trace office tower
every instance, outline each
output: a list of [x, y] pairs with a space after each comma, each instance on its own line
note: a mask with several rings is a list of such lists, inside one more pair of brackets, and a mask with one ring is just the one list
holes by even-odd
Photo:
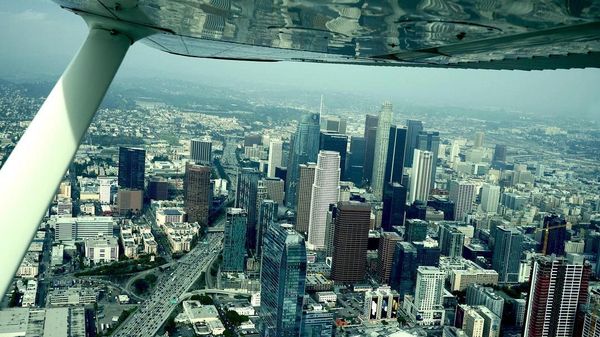
[[392, 269], [394, 260], [394, 255], [396, 248], [397, 243], [402, 241], [402, 238], [395, 232], [384, 232], [381, 237], [379, 242], [378, 253], [378, 263], [377, 267], [380, 283], [385, 284], [389, 284]]
[[336, 203], [339, 199], [340, 188], [339, 184], [340, 172], [340, 156], [338, 152], [328, 151], [320, 151], [318, 157], [312, 189], [308, 235], [308, 246], [312, 249], [324, 249], [327, 211], [329, 208], [329, 204]]
[[118, 184], [120, 188], [126, 188], [131, 189], [144, 190], [145, 166], [145, 150], [137, 148], [119, 147], [119, 154]]
[[402, 183], [404, 163], [407, 133], [407, 129], [391, 125], [390, 131], [385, 172], [384, 177], [384, 186], [388, 183]]
[[347, 153], [348, 136], [336, 133], [321, 132], [320, 139], [319, 151], [334, 151], [340, 153], [340, 179], [344, 180], [346, 176], [345, 173], [346, 169]]
[[550, 255], [554, 254], [558, 256], [564, 255], [565, 249], [565, 243], [567, 240], [567, 235], [566, 220], [556, 215], [552, 215], [544, 217], [544, 229], [542, 232], [542, 247], [544, 255]]
[[483, 147], [484, 141], [484, 132], [476, 132], [474, 138], [474, 146], [475, 148], [479, 148]]
[[475, 192], [476, 188], [475, 184], [469, 182], [452, 180], [449, 185], [449, 195], [448, 197], [450, 201], [454, 202], [455, 206], [455, 219], [453, 220], [461, 221], [464, 219], [465, 215], [470, 213], [473, 208], [473, 204], [475, 197]]
[[138, 215], [141, 213], [143, 204], [143, 190], [119, 189], [117, 196], [117, 206], [119, 215], [124, 216]]
[[431, 188], [431, 168], [433, 164], [433, 153], [429, 151], [423, 151], [415, 148], [414, 153], [414, 157], [412, 165], [412, 169], [410, 179], [410, 184], [409, 203], [413, 203], [418, 200], [420, 201], [427, 202]]
[[280, 140], [271, 140], [269, 145], [268, 166], [268, 172], [267, 177], [275, 177], [275, 171], [277, 166], [281, 166], [282, 162], [283, 142]]
[[207, 137], [200, 139], [192, 139], [190, 142], [190, 156], [191, 160], [198, 164], [210, 166], [212, 163], [212, 140]]
[[583, 261], [583, 257], [579, 255], [571, 255], [567, 258], [553, 256], [543, 256], [536, 259], [533, 268], [528, 300], [524, 333], [523, 337], [539, 337], [546, 336], [569, 337], [574, 335], [575, 322], [578, 308], [586, 303], [591, 271], [590, 265]]
[[295, 229], [300, 233], [308, 233], [310, 217], [310, 211], [316, 167], [316, 163], [308, 163], [299, 165], [299, 178], [297, 202], [296, 210], [297, 208]]
[[335, 317], [334, 312], [326, 309], [320, 304], [309, 304], [304, 307], [302, 322], [302, 331], [300, 337], [333, 337], [333, 325]]
[[169, 200], [169, 182], [159, 179], [154, 178], [148, 182], [147, 193], [148, 198], [152, 200]]
[[244, 147], [251, 147], [255, 145], [262, 145], [262, 136], [259, 134], [248, 134], [244, 136]]
[[400, 226], [404, 225], [406, 208], [407, 188], [397, 183], [387, 183], [384, 194], [383, 203], [382, 228], [386, 231], [391, 231], [393, 226]]
[[346, 175], [348, 180], [353, 182], [357, 185], [360, 185], [362, 183], [364, 171], [365, 147], [366, 145], [365, 138], [361, 137], [356, 137], [352, 136], [350, 143], [350, 150], [347, 171]]
[[211, 171], [210, 167], [191, 164], [186, 164], [184, 180], [184, 204], [188, 222], [197, 222], [201, 225], [208, 225], [209, 209], [212, 200], [210, 200], [210, 179]]
[[600, 336], [600, 290], [594, 288], [590, 293], [589, 300], [589, 304], [585, 312], [585, 316], [584, 320], [582, 337], [596, 337]]
[[285, 185], [284, 181], [279, 178], [266, 178], [262, 180], [262, 184], [266, 190], [267, 198], [271, 199], [280, 205], [282, 205], [284, 200], [284, 195]]
[[365, 278], [366, 268], [368, 241], [371, 211], [371, 205], [355, 201], [344, 201], [337, 204], [337, 214], [335, 218], [335, 224], [333, 242], [333, 250], [331, 274], [331, 279], [340, 283], [352, 283], [361, 281]]
[[405, 167], [412, 167], [414, 157], [413, 156], [414, 150], [417, 149], [417, 139], [419, 132], [423, 131], [423, 126], [421, 121], [415, 120], [407, 120], [407, 143], [406, 152]]
[[258, 198], [258, 188], [259, 182], [262, 178], [262, 173], [250, 168], [243, 168], [239, 171], [238, 176], [235, 205], [238, 208], [242, 208], [247, 211], [248, 225], [246, 247], [249, 249], [255, 249], [256, 237], [255, 238], [256, 231], [256, 227], [258, 216], [258, 207], [259, 203]]
[[261, 331], [261, 336], [296, 337], [300, 335], [301, 330], [307, 266], [305, 242], [302, 236], [295, 231], [291, 225], [284, 224], [270, 226], [265, 235], [260, 279], [261, 285], [261, 300], [259, 312], [262, 320]]
[[365, 153], [363, 168], [364, 169], [363, 180], [370, 181], [372, 177], [374, 156], [376, 139], [377, 128], [379, 121], [379, 116], [366, 114], [364, 132], [363, 136], [365, 140], [365, 148], [364, 155]]
[[474, 308], [479, 315], [484, 320], [484, 324], [482, 336], [485, 337], [499, 337], [500, 335], [501, 317], [492, 312], [491, 310], [484, 306], [476, 306]]
[[450, 258], [461, 258], [463, 249], [465, 236], [463, 232], [462, 232], [454, 226], [450, 224], [442, 224], [439, 228], [439, 241], [441, 252], [441, 254]]
[[427, 235], [428, 225], [427, 221], [422, 220], [418, 219], [407, 219], [405, 225], [404, 239], [408, 242], [421, 241], [425, 240]]
[[427, 201], [427, 206], [444, 213], [444, 220], [450, 221], [454, 219], [454, 209], [455, 207], [453, 202], [444, 198], [436, 197], [434, 196], [432, 199]]
[[392, 288], [398, 291], [401, 296], [414, 293], [414, 288], [416, 276], [416, 272], [418, 265], [417, 251], [415, 246], [409, 242], [402, 241], [397, 243], [394, 248], [395, 250], [393, 258], [393, 266], [390, 277], [390, 284]]
[[227, 208], [226, 221], [224, 228], [223, 255], [223, 262], [221, 268], [223, 272], [243, 272], [245, 268], [245, 254], [246, 252], [245, 245], [247, 233], [247, 211], [241, 208]]
[[419, 266], [417, 270], [417, 277], [414, 297], [405, 294], [404, 301], [404, 311], [419, 325], [431, 326], [432, 325], [441, 326], [444, 322], [445, 311], [443, 306], [444, 284], [446, 273], [438, 268], [429, 266]]
[[493, 162], [501, 163], [505, 163], [506, 161], [506, 156], [507, 150], [506, 145], [496, 144], [494, 153], [493, 158]]
[[338, 133], [343, 134], [345, 134], [347, 125], [346, 120], [339, 117], [331, 116], [321, 117], [321, 118], [321, 130]]
[[257, 242], [256, 245], [256, 254], [259, 258], [261, 256], [263, 248], [264, 235], [271, 223], [277, 221], [278, 203], [272, 200], [266, 199], [261, 202], [259, 209], [259, 215], [257, 224], [256, 228], [257, 232], [256, 237]]
[[420, 131], [417, 136], [417, 149], [426, 151], [430, 151], [432, 154], [432, 161], [431, 172], [430, 189], [433, 189], [435, 186], [436, 172], [439, 152], [439, 147], [440, 141], [439, 132], [428, 132]]
[[503, 226], [497, 226], [494, 231], [494, 248], [492, 260], [492, 268], [498, 272], [500, 284], [511, 283], [518, 283], [520, 264], [523, 251], [523, 242], [524, 238], [521, 232], [515, 228]]
[[316, 113], [311, 113], [304, 116], [298, 126], [296, 132], [293, 136], [293, 140], [291, 143], [291, 150], [289, 158], [286, 185], [286, 201], [288, 206], [292, 207], [296, 205], [298, 177], [299, 175], [299, 165], [309, 162], [316, 162], [320, 138], [320, 114]]
[[486, 287], [478, 284], [470, 284], [466, 290], [466, 304], [473, 306], [477, 306], [481, 305], [486, 307], [493, 313], [499, 317], [502, 317], [503, 314], [505, 301], [503, 297], [495, 293], [494, 289], [490, 287]]
[[364, 295], [364, 307], [362, 316], [366, 319], [371, 321], [373, 320], [392, 319], [397, 317], [398, 311], [400, 304], [400, 298], [397, 292], [391, 289], [387, 286], [383, 286], [373, 290], [366, 291]]
[[481, 207], [484, 212], [491, 213], [495, 213], [497, 212], [500, 195], [500, 187], [496, 185], [484, 184], [481, 190]]
[[390, 133], [390, 129], [392, 121], [392, 104], [388, 102], [384, 103], [381, 111], [379, 115], [373, 161], [373, 169], [371, 181], [371, 185], [373, 193], [378, 200], [382, 200], [385, 177], [385, 173]]

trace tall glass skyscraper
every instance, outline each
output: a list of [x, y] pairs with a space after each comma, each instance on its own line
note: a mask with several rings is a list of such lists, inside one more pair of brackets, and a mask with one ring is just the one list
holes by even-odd
[[440, 140], [439, 132], [427, 132], [421, 131], [417, 136], [417, 149], [429, 151], [433, 154], [432, 159], [430, 189], [433, 189], [435, 186], [436, 170], [438, 160], [438, 156]]
[[261, 305], [259, 310], [262, 321], [260, 329], [262, 337], [295, 337], [300, 336], [302, 321], [307, 265], [305, 242], [302, 236], [294, 230], [292, 225], [284, 224], [270, 226], [265, 234], [261, 273]]
[[316, 162], [319, 149], [320, 133], [320, 113], [311, 113], [304, 116], [302, 120], [299, 124], [296, 132], [293, 136], [293, 144], [289, 158], [286, 186], [286, 204], [290, 207], [295, 207], [297, 195], [297, 187], [299, 175], [299, 165], [309, 162]]
[[222, 270], [226, 272], [243, 272], [245, 264], [245, 246], [247, 227], [247, 213], [244, 209], [238, 208], [227, 208], [227, 220], [224, 227], [223, 260]]
[[371, 182], [373, 193], [377, 199], [381, 200], [383, 196], [383, 192], [385, 180], [385, 172], [387, 157], [391, 123], [392, 123], [392, 104], [386, 101], [383, 106], [379, 116], [378, 126], [377, 129], [374, 156], [373, 170]]
[[405, 161], [404, 163], [405, 167], [412, 167], [413, 161], [413, 152], [417, 147], [417, 137], [419, 133], [423, 130], [423, 125], [421, 121], [417, 120], [407, 120], [407, 143], [405, 157]]
[[118, 184], [120, 188], [134, 189], [139, 190], [144, 190], [145, 164], [145, 149], [123, 147], [119, 147], [119, 157]]

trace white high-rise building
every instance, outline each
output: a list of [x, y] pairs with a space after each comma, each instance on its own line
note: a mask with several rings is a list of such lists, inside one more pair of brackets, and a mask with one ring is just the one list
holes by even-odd
[[449, 191], [449, 200], [454, 202], [454, 220], [461, 221], [464, 219], [465, 214], [467, 214], [471, 211], [473, 207], [473, 203], [475, 196], [476, 185], [470, 182], [464, 181], [458, 181], [454, 180], [450, 182]]
[[483, 337], [484, 327], [484, 318], [480, 316], [478, 312], [474, 308], [467, 306], [462, 306], [464, 309], [464, 315], [462, 328], [465, 333], [470, 337]]
[[212, 141], [209, 137], [205, 137], [201, 139], [194, 139], [190, 141], [190, 156], [191, 160], [197, 164], [204, 165], [211, 165], [212, 161]]
[[484, 184], [481, 190], [481, 208], [484, 212], [491, 213], [496, 213], [497, 211], [500, 195], [500, 187], [496, 185]]
[[451, 144], [449, 159], [450, 162], [459, 162], [460, 160], [459, 156], [460, 152], [460, 149], [459, 142], [455, 140], [453, 140]]
[[412, 203], [417, 200], [423, 201], [427, 201], [430, 192], [431, 180], [432, 179], [431, 174], [433, 162], [433, 152], [416, 149], [414, 151], [413, 164], [410, 179], [410, 185], [409, 202]]
[[388, 150], [390, 129], [392, 122], [392, 104], [388, 102], [385, 102], [379, 115], [379, 119], [377, 127], [375, 147], [371, 185], [374, 194], [377, 199], [382, 200], [383, 196], [384, 182], [385, 170]]
[[317, 165], [315, 171], [315, 177], [312, 190], [308, 235], [308, 245], [309, 249], [325, 249], [325, 244], [326, 222], [329, 205], [335, 203], [339, 200], [340, 188], [339, 180], [340, 178], [340, 153], [333, 151], [320, 151], [318, 155]]
[[[404, 310], [411, 317], [413, 321], [420, 325], [436, 325], [440, 326], [444, 324], [445, 311], [443, 305], [444, 285], [446, 273], [437, 267], [427, 266], [419, 266], [417, 270], [417, 277], [414, 297], [410, 295], [405, 295], [404, 302]], [[418, 316], [420, 320], [415, 320]]]
[[99, 185], [99, 200], [101, 204], [111, 204], [112, 202], [112, 187], [115, 183], [117, 178], [113, 177], [98, 177]]
[[280, 140], [271, 140], [269, 145], [268, 166], [268, 172], [267, 176], [271, 178], [275, 176], [276, 167], [281, 166], [282, 162], [282, 154], [283, 142]]

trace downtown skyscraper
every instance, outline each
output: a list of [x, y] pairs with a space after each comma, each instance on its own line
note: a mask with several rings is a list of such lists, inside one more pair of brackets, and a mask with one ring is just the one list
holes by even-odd
[[373, 193], [378, 200], [382, 200], [383, 196], [383, 191], [385, 184], [385, 173], [390, 133], [390, 128], [392, 124], [392, 104], [386, 101], [383, 106], [379, 116], [374, 153], [373, 170], [371, 182]]
[[498, 272], [499, 278], [498, 282], [501, 284], [519, 283], [519, 272], [521, 259], [523, 252], [523, 235], [518, 229], [505, 226], [497, 226], [494, 231], [494, 247], [492, 259], [492, 268]]
[[224, 272], [243, 272], [245, 269], [245, 255], [246, 251], [245, 246], [247, 227], [247, 214], [246, 210], [239, 208], [228, 208], [226, 212], [226, 222], [224, 228], [223, 255], [223, 262], [221, 268]]
[[317, 165], [315, 169], [315, 176], [312, 191], [310, 213], [308, 233], [308, 246], [312, 249], [325, 249], [325, 238], [327, 214], [330, 204], [336, 203], [339, 199], [340, 189], [339, 180], [340, 182], [340, 156], [338, 152], [330, 151], [320, 151], [318, 156]]
[[586, 303], [591, 273], [591, 266], [586, 262], [581, 255], [573, 254], [566, 258], [551, 256], [543, 256], [535, 260], [532, 273], [528, 300], [524, 333], [523, 337], [544, 337], [548, 336], [563, 337], [570, 337], [574, 335], [576, 317], [579, 307]]
[[432, 161], [431, 174], [430, 189], [435, 188], [436, 170], [437, 166], [439, 149], [440, 139], [439, 132], [428, 132], [420, 131], [417, 136], [417, 143], [416, 148], [421, 150], [428, 151], [432, 152]]
[[413, 203], [417, 200], [425, 202], [427, 201], [429, 196], [431, 183], [431, 167], [433, 164], [433, 153], [429, 151], [424, 151], [417, 149], [414, 150], [413, 162], [410, 180], [409, 203]]
[[260, 329], [261, 336], [294, 337], [300, 336], [302, 321], [307, 265], [305, 241], [302, 236], [294, 230], [292, 225], [285, 224], [281, 225], [276, 224], [269, 227], [265, 235], [260, 279], [261, 283], [261, 303], [259, 311], [262, 322]]
[[184, 204], [188, 222], [197, 222], [201, 225], [208, 225], [209, 212], [211, 201], [211, 194], [210, 179], [211, 169], [207, 166], [196, 165], [188, 163], [186, 165], [184, 179]]
[[124, 147], [120, 147], [119, 151], [118, 182], [119, 188], [124, 189], [144, 190], [145, 166], [145, 149]]
[[454, 203], [455, 207], [454, 212], [455, 220], [459, 221], [463, 221], [465, 215], [471, 212], [473, 208], [473, 204], [475, 197], [475, 191], [476, 187], [475, 184], [467, 181], [462, 181], [452, 180], [449, 185], [449, 194], [448, 199]]
[[291, 151], [289, 156], [286, 186], [286, 204], [290, 207], [296, 206], [297, 191], [297, 187], [299, 176], [299, 165], [309, 162], [316, 162], [318, 153], [320, 137], [320, 113], [311, 113], [304, 116], [298, 126], [296, 132], [292, 137], [291, 146]]
[[363, 137], [364, 137], [365, 142], [364, 159], [363, 170], [364, 168], [363, 179], [370, 182], [373, 172], [373, 165], [375, 148], [376, 140], [377, 127], [379, 122], [379, 116], [375, 115], [366, 114], [365, 124]]
[[404, 162], [405, 167], [412, 167], [413, 163], [413, 153], [416, 148], [417, 150], [417, 139], [418, 135], [423, 129], [423, 125], [421, 121], [417, 120], [407, 120], [407, 139], [406, 154], [406, 158]]
[[301, 164], [299, 169], [299, 182], [297, 192], [297, 203], [296, 208], [297, 212], [295, 228], [298, 232], [304, 234], [308, 232], [310, 219], [310, 212], [314, 179], [315, 177], [316, 163], [308, 163], [306, 164]]
[[281, 166], [282, 162], [283, 148], [283, 141], [274, 139], [270, 141], [269, 147], [268, 162], [268, 172], [267, 177], [275, 177], [275, 173], [276, 167]]
[[191, 160], [197, 164], [206, 165], [211, 165], [212, 161], [212, 141], [209, 137], [205, 137], [201, 139], [192, 139], [190, 142], [190, 156]]

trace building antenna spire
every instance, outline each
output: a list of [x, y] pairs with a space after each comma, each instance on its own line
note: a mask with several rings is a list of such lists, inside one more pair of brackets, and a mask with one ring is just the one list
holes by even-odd
[[324, 106], [324, 95], [321, 95], [320, 106], [319, 114], [321, 115], [323, 114]]

